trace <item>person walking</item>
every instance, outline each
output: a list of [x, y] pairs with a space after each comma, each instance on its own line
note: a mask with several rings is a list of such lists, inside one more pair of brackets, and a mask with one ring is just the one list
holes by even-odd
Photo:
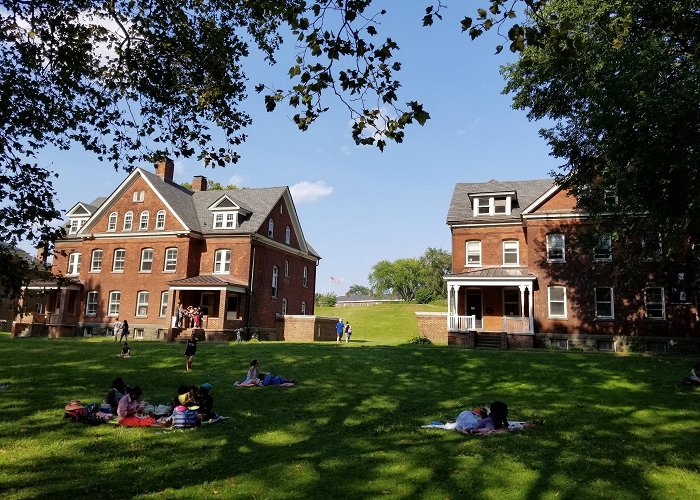
[[193, 332], [189, 340], [188, 338], [186, 349], [184, 354], [186, 358], [186, 371], [190, 371], [192, 364], [192, 358], [195, 356], [197, 347], [197, 339], [195, 333]]
[[349, 321], [348, 321], [345, 326], [345, 340], [348, 344], [352, 333], [352, 328]]
[[336, 325], [337, 341], [337, 343], [340, 343], [344, 330], [344, 326], [343, 319], [339, 317], [339, 321]]
[[121, 335], [119, 341], [123, 341], [121, 340], [128, 341], [129, 329], [129, 325], [127, 320], [124, 320], [122, 324], [121, 331]]

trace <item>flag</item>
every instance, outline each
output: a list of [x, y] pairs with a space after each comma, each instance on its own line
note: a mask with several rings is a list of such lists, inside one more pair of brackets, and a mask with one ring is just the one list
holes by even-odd
[[331, 283], [336, 284], [341, 284], [342, 280], [342, 279], [335, 277], [331, 276], [330, 279]]

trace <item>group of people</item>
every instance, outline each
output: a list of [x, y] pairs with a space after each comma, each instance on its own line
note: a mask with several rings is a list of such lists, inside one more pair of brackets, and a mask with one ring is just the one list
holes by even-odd
[[184, 385], [177, 388], [177, 394], [170, 405], [159, 405], [157, 409], [141, 401], [142, 389], [138, 386], [128, 386], [121, 377], [113, 381], [112, 386], [105, 399], [105, 403], [117, 417], [117, 423], [122, 426], [131, 427], [145, 427], [150, 426], [183, 428], [199, 426], [203, 422], [210, 422], [218, 420], [220, 416], [213, 411], [214, 400], [210, 393], [213, 387], [210, 383], [204, 383], [198, 387]]
[[342, 318], [341, 317], [336, 325], [337, 340], [339, 344], [344, 333], [345, 336], [345, 343], [349, 343], [352, 332], [352, 328], [349, 321], [344, 323]]
[[178, 306], [176, 312], [176, 324], [178, 329], [198, 328], [202, 328], [202, 320], [203, 312], [201, 307], [188, 306], [186, 309], [181, 302], [178, 302]]
[[113, 332], [114, 340], [120, 342], [123, 340], [128, 341], [129, 331], [129, 325], [127, 320], [121, 321], [117, 317], [113, 326]]
[[296, 383], [296, 379], [287, 378], [269, 373], [264, 373], [259, 371], [258, 363], [257, 359], [253, 359], [250, 363], [245, 380], [241, 382], [239, 381], [235, 382], [234, 386], [270, 386], [274, 385], [288, 387], [294, 386]]

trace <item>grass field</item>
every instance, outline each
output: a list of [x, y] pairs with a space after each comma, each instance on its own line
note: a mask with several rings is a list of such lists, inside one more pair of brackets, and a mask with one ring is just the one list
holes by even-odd
[[[536, 351], [523, 352], [473, 351], [451, 347], [400, 345], [386, 348], [383, 343], [400, 344], [413, 334], [396, 318], [383, 328], [398, 327], [394, 334], [371, 333], [379, 317], [363, 323], [360, 311], [335, 311], [357, 324], [358, 342], [350, 344], [200, 343], [192, 372], [184, 372], [183, 345], [134, 341], [134, 358], [116, 359], [117, 345], [108, 339], [13, 339], [0, 334], [0, 383], [11, 384], [0, 392], [0, 497], [4, 498], [299, 498], [615, 498], [700, 498], [700, 393], [677, 385], [695, 361], [691, 359]], [[178, 384], [212, 382], [216, 409], [231, 419], [195, 431], [168, 431], [74, 424], [62, 418], [65, 402], [76, 397], [86, 402], [101, 400], [116, 375], [144, 388], [144, 398], [154, 403], [170, 401]], [[483, 437], [419, 428], [421, 424], [455, 417], [463, 409], [478, 406], [498, 398], [508, 402], [512, 420], [542, 419], [543, 423], [531, 431]], [[259, 358], [262, 370], [299, 379], [295, 388], [234, 388], [232, 382], [243, 377], [250, 358]]]

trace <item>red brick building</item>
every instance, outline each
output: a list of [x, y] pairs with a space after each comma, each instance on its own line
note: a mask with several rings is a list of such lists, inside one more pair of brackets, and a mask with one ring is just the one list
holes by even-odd
[[576, 200], [551, 180], [500, 182], [493, 180], [486, 183], [456, 184], [447, 218], [452, 235], [453, 273], [445, 277], [448, 288], [448, 335], [450, 342], [474, 345], [492, 335], [497, 337], [501, 346], [511, 345], [590, 348], [601, 350], [643, 350], [666, 351], [682, 346], [697, 345], [697, 307], [687, 297], [649, 279], [647, 286], [639, 290], [623, 290], [616, 275], [616, 259], [621, 258], [610, 235], [601, 235], [599, 243], [593, 251], [586, 254], [572, 244], [577, 234], [587, 223], [586, 214], [576, 208]]
[[56, 242], [52, 273], [65, 281], [33, 283], [28, 288], [44, 292], [44, 307], [35, 313], [18, 319], [15, 330], [40, 329], [53, 336], [73, 335], [77, 332], [106, 332], [117, 319], [128, 320], [134, 338], [166, 338], [174, 323], [177, 305], [202, 307], [203, 327], [208, 337], [230, 338], [236, 328], [273, 329], [280, 315], [313, 315], [316, 271], [320, 257], [306, 241], [288, 187], [207, 191], [207, 180], [202, 175], [194, 178], [191, 191], [173, 182], [174, 163], [168, 160], [155, 165], [155, 175], [137, 167], [107, 198], [98, 198], [89, 203], [79, 202], [67, 212], [66, 237]]

